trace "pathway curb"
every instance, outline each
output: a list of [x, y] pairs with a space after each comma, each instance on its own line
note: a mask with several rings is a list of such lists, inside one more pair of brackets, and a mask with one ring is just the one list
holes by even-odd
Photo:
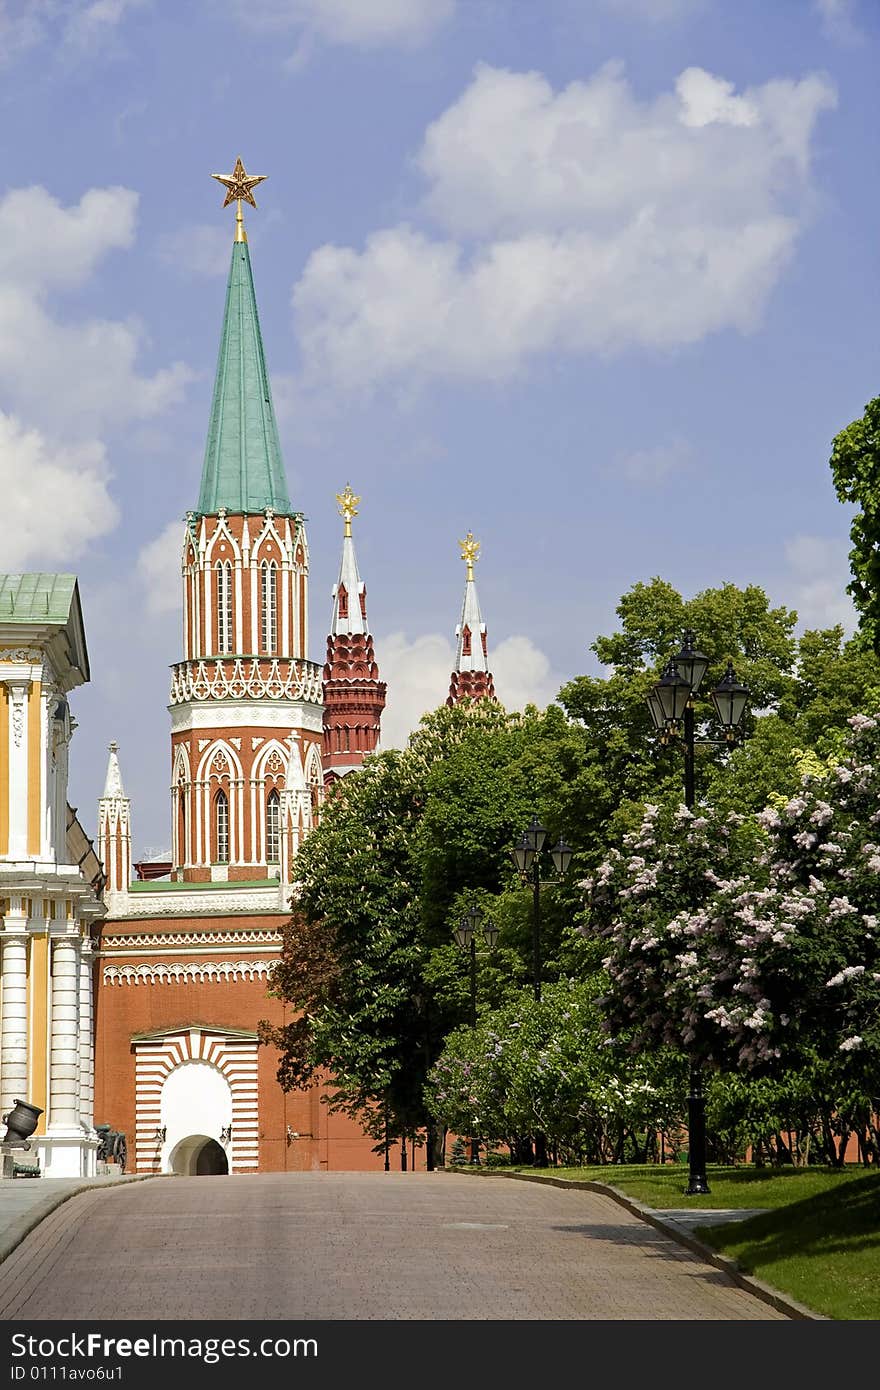
[[154, 1177], [164, 1175], [152, 1174], [134, 1174], [103, 1178], [98, 1182], [86, 1179], [72, 1189], [62, 1192], [47, 1193], [42, 1201], [37, 1202], [4, 1228], [0, 1228], [0, 1265], [25, 1238], [48, 1216], [62, 1204], [76, 1196]]
[[679, 1224], [664, 1218], [657, 1210], [644, 1205], [610, 1184], [594, 1180], [565, 1179], [542, 1174], [518, 1173], [492, 1168], [480, 1170], [464, 1167], [442, 1170], [477, 1177], [495, 1177], [541, 1183], [558, 1187], [592, 1191], [608, 1197], [638, 1217], [662, 1232], [726, 1274], [739, 1286], [775, 1309], [793, 1319], [804, 1320], [834, 1320], [818, 1313], [791, 1297], [783, 1294], [763, 1281], [742, 1271], [736, 1261], [719, 1253], [710, 1246], [705, 1244]]

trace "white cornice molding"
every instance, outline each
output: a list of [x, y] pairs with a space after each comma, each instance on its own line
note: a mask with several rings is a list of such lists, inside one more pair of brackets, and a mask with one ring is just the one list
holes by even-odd
[[266, 979], [270, 976], [278, 963], [278, 959], [270, 961], [204, 962], [189, 962], [184, 965], [172, 964], [144, 964], [136, 966], [105, 966], [103, 970], [103, 981], [105, 985], [127, 985], [179, 983], [216, 983], [222, 981]]
[[190, 892], [170, 890], [112, 895], [109, 914], [114, 919], [164, 917], [182, 917], [225, 916], [231, 913], [283, 913], [289, 910], [286, 900], [290, 886], [280, 884], [276, 887], [240, 891], [235, 890]]
[[280, 932], [271, 928], [250, 930], [233, 928], [225, 931], [168, 932], [163, 930], [153, 933], [143, 932], [107, 937], [106, 948], [127, 947], [132, 948], [139, 947], [203, 945], [236, 943], [248, 945], [266, 943], [279, 945], [281, 941]]
[[169, 705], [172, 733], [201, 729], [221, 730], [244, 728], [266, 728], [276, 730], [283, 729], [321, 734], [323, 730], [323, 705], [310, 702], [286, 700], [275, 701], [209, 699], [196, 703], [185, 703]]

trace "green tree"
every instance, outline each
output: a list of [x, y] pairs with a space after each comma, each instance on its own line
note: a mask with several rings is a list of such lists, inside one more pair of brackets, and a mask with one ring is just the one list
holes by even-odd
[[[559, 785], [574, 755], [564, 721], [548, 721], [535, 709], [509, 716], [497, 703], [484, 701], [436, 711], [424, 719], [404, 751], [383, 753], [369, 760], [358, 776], [347, 778], [325, 804], [320, 823], [301, 848], [297, 862], [297, 911], [283, 933], [282, 957], [273, 991], [293, 1007], [293, 1019], [282, 1028], [262, 1027], [263, 1038], [281, 1048], [279, 1079], [286, 1088], [308, 1085], [318, 1072], [328, 1077], [334, 1089], [332, 1104], [358, 1117], [381, 1140], [387, 1119], [394, 1134], [411, 1133], [425, 1123], [423, 1081], [448, 1032], [469, 1016], [468, 960], [453, 942], [453, 927], [475, 898], [498, 917], [503, 939], [492, 960], [480, 956], [480, 1003], [498, 1003], [529, 976], [530, 933], [526, 928], [527, 896], [516, 881], [510, 848], [534, 813], [558, 820], [532, 776], [535, 744], [541, 745], [540, 764], [563, 764], [554, 775], [544, 769], [542, 786]], [[546, 922], [550, 978], [565, 918], [548, 891]]]
[[867, 646], [880, 653], [880, 396], [868, 402], [863, 416], [838, 433], [834, 439], [830, 464], [836, 492], [840, 501], [854, 503], [858, 508], [851, 522], [850, 537], [852, 544], [850, 559], [852, 578], [848, 588], [860, 617], [860, 631]]

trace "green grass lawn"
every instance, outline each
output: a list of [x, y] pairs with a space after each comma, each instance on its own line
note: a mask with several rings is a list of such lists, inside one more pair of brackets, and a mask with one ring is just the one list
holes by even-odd
[[724, 1226], [697, 1228], [698, 1237], [738, 1263], [740, 1268], [828, 1317], [845, 1320], [880, 1319], [880, 1172], [851, 1167], [841, 1170], [813, 1167], [804, 1170], [709, 1167], [709, 1196], [686, 1197], [687, 1169], [682, 1166], [614, 1166], [551, 1170], [553, 1176], [606, 1182], [652, 1208], [769, 1208], [763, 1215]]

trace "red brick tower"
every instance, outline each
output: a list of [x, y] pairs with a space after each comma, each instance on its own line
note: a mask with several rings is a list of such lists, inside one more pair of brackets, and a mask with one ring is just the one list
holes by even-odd
[[278, 1053], [259, 1043], [259, 1021], [280, 1025], [290, 1020], [285, 1004], [267, 992], [282, 949], [282, 930], [290, 918], [295, 856], [323, 794], [321, 667], [308, 659], [308, 547], [302, 515], [291, 504], [284, 470], [241, 210], [261, 176], [249, 176], [238, 159], [233, 174], [220, 176], [238, 210], [203, 472], [197, 505], [188, 515], [182, 541], [183, 649], [171, 682], [171, 862], [167, 876], [131, 881], [131, 818], [114, 743], [99, 815], [101, 852], [108, 877], [100, 942], [96, 1016], [95, 1117], [128, 1134], [132, 1168], [139, 1173], [217, 1174], [328, 1168], [378, 1168], [383, 1160], [357, 1125], [322, 1105], [322, 1084], [286, 1094], [277, 1082]]
[[483, 621], [474, 579], [474, 565], [479, 556], [480, 545], [469, 531], [465, 539], [459, 542], [467, 570], [465, 591], [460, 621], [456, 629], [457, 649], [455, 666], [452, 672], [448, 697], [446, 703], [450, 707], [465, 699], [496, 699], [493, 677], [489, 669], [487, 649], [487, 627]]
[[360, 501], [348, 484], [337, 499], [345, 525], [339, 578], [333, 590], [333, 608], [330, 633], [327, 640], [327, 657], [323, 672], [323, 762], [325, 786], [329, 787], [343, 776], [360, 768], [366, 755], [377, 750], [380, 736], [380, 721], [386, 698], [386, 684], [380, 681], [366, 611], [366, 588], [359, 575], [352, 536], [352, 521]]

